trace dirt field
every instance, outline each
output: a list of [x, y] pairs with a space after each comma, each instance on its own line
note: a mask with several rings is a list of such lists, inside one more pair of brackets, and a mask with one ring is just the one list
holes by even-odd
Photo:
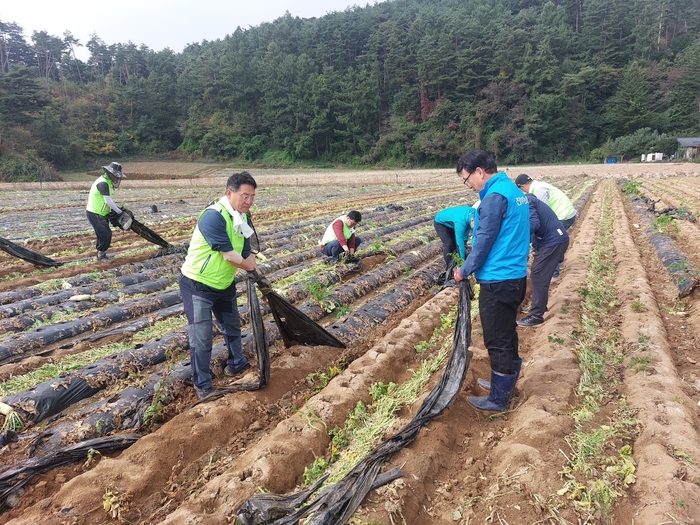
[[[114, 231], [111, 261], [94, 263], [94, 236], [83, 214], [88, 183], [55, 183], [38, 188], [9, 184], [0, 186], [0, 236], [66, 264], [45, 270], [0, 252], [0, 375], [3, 399], [27, 419], [33, 413], [27, 402], [40, 391], [57, 392], [85, 383], [84, 394], [19, 433], [19, 440], [0, 448], [0, 524], [231, 524], [246, 499], [265, 492], [282, 495], [305, 489], [305, 474], [326, 462], [333, 477], [343, 461], [356, 462], [365, 457], [353, 448], [361, 434], [348, 432], [355, 427], [376, 429], [381, 397], [421, 376], [418, 371], [434, 363], [414, 395], [396, 407], [385, 428], [377, 429], [372, 448], [406, 427], [440, 379], [452, 342], [459, 288], [440, 289], [438, 276], [445, 268], [431, 218], [443, 207], [474, 203], [478, 196], [464, 187], [454, 170], [374, 172], [253, 172], [259, 184], [253, 216], [262, 247], [259, 262], [277, 290], [347, 346], [284, 346], [262, 299], [265, 325], [270, 342], [270, 384], [233, 393], [199, 404], [187, 375], [187, 339], [176, 279], [184, 257], [181, 251], [163, 252], [131, 232]], [[465, 397], [484, 394], [475, 381], [490, 374], [474, 301], [472, 358], [453, 405], [421, 428], [414, 440], [383, 462], [382, 472], [399, 467], [403, 476], [370, 492], [347, 520], [302, 523], [405, 524], [700, 524], [700, 328], [697, 291], [687, 285], [700, 267], [698, 224], [688, 219], [700, 214], [700, 164], [663, 163], [505, 168], [511, 178], [522, 172], [557, 185], [575, 201], [579, 211], [560, 280], [552, 285], [544, 325], [518, 329], [523, 366], [509, 412], [487, 415], [471, 408]], [[201, 178], [126, 181], [116, 195], [139, 219], [178, 248], [188, 241], [198, 212], [221, 193], [227, 170], [210, 170]], [[362, 271], [351, 273], [323, 261], [316, 244], [329, 221], [352, 208], [362, 210]], [[39, 468], [40, 462], [91, 439], [96, 443], [110, 436], [133, 440], [113, 451], [76, 453], [65, 465]], [[212, 368], [219, 388], [233, 381], [221, 373], [222, 338], [216, 337]], [[244, 286], [241, 282], [244, 348], [254, 362]], [[168, 167], [124, 164], [124, 173], [167, 173]], [[162, 356], [145, 363], [117, 366], [142, 352]], [[255, 368], [233, 382], [251, 386], [259, 378]], [[647, 211], [653, 201], [655, 210], [671, 210], [660, 218]], [[193, 173], [174, 162], [172, 174]], [[100, 351], [75, 365], [69, 360]]]

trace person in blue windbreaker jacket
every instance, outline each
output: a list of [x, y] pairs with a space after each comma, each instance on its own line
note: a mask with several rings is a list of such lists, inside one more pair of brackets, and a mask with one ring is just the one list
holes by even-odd
[[498, 172], [495, 159], [483, 150], [472, 150], [458, 159], [457, 170], [465, 184], [478, 193], [481, 201], [475, 215], [472, 249], [463, 265], [454, 271], [455, 281], [460, 282], [473, 273], [480, 287], [479, 298], [479, 312], [485, 346], [488, 352], [491, 366], [491, 378], [488, 397], [467, 397], [468, 402], [477, 409], [487, 411], [504, 411], [508, 409], [522, 361], [519, 356], [516, 323], [517, 310], [525, 295], [528, 257], [530, 246], [529, 206], [527, 198], [509, 178], [505, 172]]

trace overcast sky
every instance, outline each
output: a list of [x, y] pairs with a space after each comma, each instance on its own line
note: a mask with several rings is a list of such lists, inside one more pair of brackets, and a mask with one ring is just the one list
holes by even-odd
[[[344, 11], [348, 6], [358, 5], [362, 7], [377, 4], [378, 0], [302, 0], [294, 2], [282, 0], [119, 0], [115, 2], [100, 0], [2, 0], [0, 10], [0, 21], [5, 23], [14, 22], [23, 28], [28, 43], [33, 32], [44, 30], [54, 36], [61, 37], [68, 29], [84, 46], [94, 32], [107, 44], [132, 42], [138, 45], [144, 44], [156, 51], [168, 47], [177, 52], [181, 52], [186, 44], [221, 39], [234, 32], [238, 26], [244, 29], [277, 19], [289, 11], [292, 16], [304, 18], [321, 17], [329, 12]], [[90, 55], [84, 50], [77, 55], [84, 60]]]

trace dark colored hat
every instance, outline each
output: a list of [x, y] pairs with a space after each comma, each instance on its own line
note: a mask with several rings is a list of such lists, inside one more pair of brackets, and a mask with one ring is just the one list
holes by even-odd
[[120, 179], [122, 178], [126, 178], [122, 171], [122, 165], [116, 162], [111, 162], [109, 166], [101, 166], [107, 173], [112, 175]]
[[516, 178], [514, 182], [519, 187], [527, 183], [532, 181], [532, 179], [529, 175], [525, 174], [521, 174], [516, 177]]

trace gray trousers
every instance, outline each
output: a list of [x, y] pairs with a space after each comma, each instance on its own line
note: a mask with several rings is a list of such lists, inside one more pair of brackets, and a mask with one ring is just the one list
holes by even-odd
[[236, 301], [236, 290], [234, 282], [226, 290], [217, 290], [180, 274], [180, 289], [184, 308], [188, 321], [188, 331], [190, 347], [190, 358], [193, 382], [196, 387], [205, 390], [212, 388], [212, 376], [210, 368], [212, 350], [213, 328], [213, 317], [217, 320], [221, 327], [228, 350], [228, 355], [226, 364], [238, 370], [247, 365], [247, 360], [243, 354], [241, 338], [241, 323]]

